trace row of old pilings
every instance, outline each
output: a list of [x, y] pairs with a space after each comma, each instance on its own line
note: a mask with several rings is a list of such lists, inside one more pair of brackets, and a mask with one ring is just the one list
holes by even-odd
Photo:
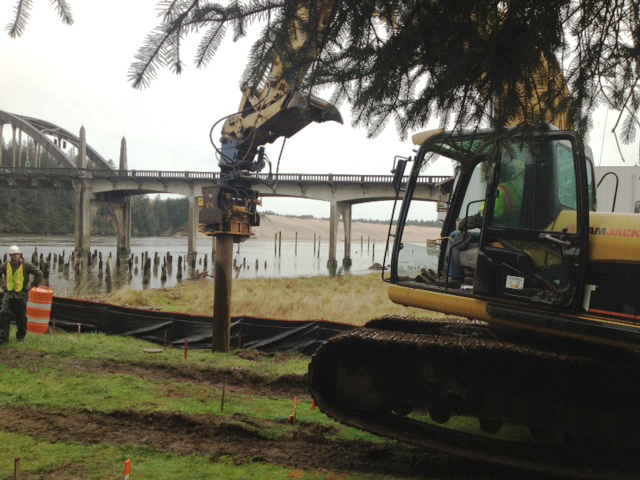
[[[274, 244], [274, 254], [281, 258], [282, 244], [282, 232], [280, 231], [275, 233]], [[319, 258], [321, 250], [321, 236], [314, 233], [313, 242], [313, 254]], [[375, 260], [375, 241], [371, 242], [370, 234], [367, 238], [367, 253], [368, 255], [372, 249], [373, 260]], [[349, 253], [346, 247], [346, 239], [345, 242], [345, 256], [343, 260], [343, 266], [350, 266], [351, 262], [350, 251]], [[297, 256], [298, 232], [295, 232], [294, 252]], [[361, 250], [360, 248], [361, 255], [364, 250], [364, 235], [361, 235]], [[317, 242], [317, 249], [316, 246], [316, 240]]]

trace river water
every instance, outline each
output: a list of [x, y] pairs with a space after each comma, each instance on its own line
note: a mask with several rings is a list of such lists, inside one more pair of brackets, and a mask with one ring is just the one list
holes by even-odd
[[[297, 242], [297, 253], [295, 242], [283, 242], [278, 252], [273, 241], [250, 240], [234, 246], [235, 278], [274, 278], [330, 275], [327, 266], [329, 243], [324, 241], [315, 252], [313, 242]], [[114, 276], [113, 288], [129, 284], [133, 290], [153, 288], [171, 287], [190, 278], [189, 268], [183, 267], [182, 279], [178, 279], [177, 258], [182, 255], [184, 265], [187, 252], [187, 237], [132, 237], [131, 242], [131, 252], [137, 260], [133, 265], [133, 271], [129, 275], [127, 266], [123, 264], [121, 274]], [[9, 246], [15, 244], [19, 245], [26, 260], [30, 261], [35, 250], [46, 258], [51, 253], [52, 263], [50, 271], [49, 284], [57, 296], [102, 293], [107, 291], [106, 274], [98, 269], [97, 263], [88, 271], [76, 274], [71, 266], [68, 276], [53, 261], [54, 255], [64, 254], [66, 262], [74, 249], [74, 236], [7, 235], [0, 239], [0, 259], [7, 251]], [[375, 263], [383, 264], [384, 244], [380, 243], [367, 245], [365, 241], [364, 246], [352, 244], [352, 266], [347, 270], [352, 274], [362, 274], [371, 273], [370, 267]], [[211, 238], [198, 238], [196, 267], [192, 274], [203, 274], [206, 254], [207, 274], [213, 275], [213, 268], [211, 258], [212, 242]], [[104, 263], [111, 254], [114, 266], [116, 255], [116, 238], [109, 236], [91, 236], [91, 251], [101, 253]], [[151, 274], [147, 281], [143, 281], [141, 258], [145, 251], [152, 260]], [[163, 282], [161, 267], [164, 257], [168, 252], [173, 257], [172, 268], [167, 270], [167, 278]], [[342, 265], [343, 242], [338, 243], [338, 264]], [[153, 260], [156, 252], [160, 258], [159, 268], [153, 269]]]

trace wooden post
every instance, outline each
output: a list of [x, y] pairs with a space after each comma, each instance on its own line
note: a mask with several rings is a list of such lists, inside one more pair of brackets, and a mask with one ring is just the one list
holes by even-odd
[[298, 237], [298, 233], [296, 230], [295, 235], [295, 248], [294, 252], [297, 257], [297, 245]]
[[279, 234], [275, 233], [274, 242], [274, 255], [278, 254], [277, 253], [277, 243], [278, 235]]
[[362, 255], [363, 247], [363, 235], [361, 235], [361, 253]]
[[321, 239], [321, 235], [319, 235], [318, 238], [318, 246], [317, 255], [319, 259], [320, 256], [320, 251]]
[[281, 257], [281, 249], [282, 237], [282, 233], [283, 232], [279, 231], [278, 237], [278, 257]]
[[233, 237], [230, 235], [219, 235], [215, 237], [216, 239], [216, 257], [214, 263], [214, 298], [212, 332], [212, 351], [217, 352], [230, 352], [231, 322], [231, 296], [233, 249]]
[[13, 475], [14, 480], [19, 480], [20, 476], [20, 466], [21, 458], [19, 457], [17, 458], [15, 458], [14, 463], [14, 477]]
[[313, 250], [314, 256], [316, 252], [316, 233], [314, 233]]

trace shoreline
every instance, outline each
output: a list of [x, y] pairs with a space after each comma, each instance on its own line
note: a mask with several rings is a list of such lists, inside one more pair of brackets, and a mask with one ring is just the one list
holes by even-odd
[[[283, 242], [296, 240], [296, 233], [298, 241], [314, 241], [314, 234], [321, 237], [323, 243], [328, 242], [330, 233], [330, 219], [306, 218], [288, 217], [276, 215], [262, 215], [260, 226], [252, 228], [254, 234], [250, 240], [267, 241], [272, 241], [281, 233]], [[352, 247], [358, 244], [361, 239], [365, 244], [368, 240], [372, 242], [386, 242], [389, 230], [389, 223], [371, 223], [360, 221], [352, 221], [351, 228], [351, 241]], [[436, 239], [440, 237], [441, 227], [416, 226], [411, 225], [405, 227], [403, 238], [405, 242], [422, 243], [429, 239]], [[338, 227], [338, 242], [344, 243], [344, 228], [342, 220]], [[198, 233], [198, 238], [208, 238], [205, 234]]]

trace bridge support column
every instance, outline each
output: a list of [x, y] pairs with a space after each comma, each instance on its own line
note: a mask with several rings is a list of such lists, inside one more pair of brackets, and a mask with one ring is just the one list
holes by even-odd
[[197, 198], [193, 192], [189, 198], [188, 229], [188, 244], [187, 261], [190, 269], [197, 254], [196, 239], [198, 224], [198, 209]]
[[337, 252], [337, 242], [338, 228], [340, 216], [340, 212], [338, 208], [338, 202], [331, 202], [330, 207], [330, 217], [329, 252], [329, 257], [327, 263], [327, 267], [330, 269], [335, 269], [337, 266], [336, 254]]
[[[75, 207], [75, 257], [81, 263], [83, 270], [86, 262], [87, 255], [90, 251], [91, 230], [92, 218], [91, 203], [92, 191], [81, 178], [74, 181], [74, 189], [76, 198]], [[80, 132], [78, 150], [78, 159], [77, 164], [80, 169], [86, 169], [87, 165], [86, 148], [86, 133], [84, 127], [81, 127]]]
[[338, 232], [340, 219], [342, 216], [344, 228], [344, 256], [342, 264], [346, 267], [350, 267], [352, 263], [351, 256], [351, 231], [352, 213], [351, 204], [347, 202], [331, 202], [330, 221], [329, 250], [329, 258], [326, 266], [330, 269], [337, 268], [337, 250]]
[[119, 257], [122, 264], [126, 263], [131, 253], [131, 201], [130, 197], [125, 197], [120, 201], [109, 201], [108, 203], [116, 222], [117, 236], [117, 254]]
[[343, 266], [347, 268], [352, 265], [351, 252], [351, 236], [352, 212], [352, 208], [351, 204], [343, 203], [341, 201], [342, 207], [342, 215], [344, 227], [344, 251]]
[[91, 199], [92, 193], [90, 189], [86, 187], [80, 179], [79, 184], [74, 186], [75, 194], [75, 251], [74, 249], [75, 258], [84, 265], [88, 254], [90, 250], [91, 236]]

